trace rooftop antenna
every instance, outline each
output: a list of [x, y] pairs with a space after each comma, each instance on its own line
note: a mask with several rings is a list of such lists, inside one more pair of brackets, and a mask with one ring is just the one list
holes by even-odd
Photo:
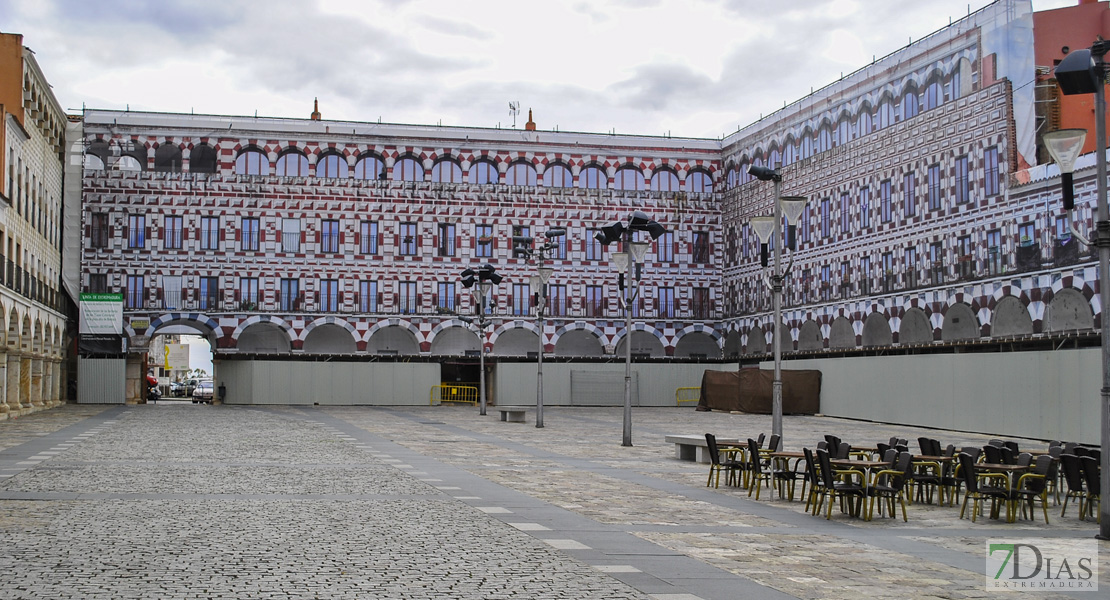
[[515, 128], [517, 114], [520, 112], [520, 101], [509, 101], [509, 114], [513, 117], [513, 122], [512, 127]]

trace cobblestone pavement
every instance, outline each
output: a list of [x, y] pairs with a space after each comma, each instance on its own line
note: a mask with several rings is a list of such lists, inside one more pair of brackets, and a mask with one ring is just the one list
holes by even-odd
[[[911, 504], [908, 523], [884, 516], [867, 523], [834, 510], [831, 521], [804, 513], [803, 502], [782, 499], [765, 489], [758, 502], [739, 487], [706, 488], [707, 465], [677, 460], [663, 436], [676, 433], [747, 438], [770, 428], [770, 416], [697, 413], [691, 408], [636, 408], [632, 447], [621, 447], [621, 409], [545, 407], [545, 427], [499, 421], [495, 409], [483, 417], [471, 406], [409, 407], [240, 407], [163, 403], [123, 407], [69, 405], [0, 423], [0, 598], [476, 598], [716, 600], [727, 598], [982, 598], [996, 595], [984, 589], [984, 546], [987, 539], [1034, 539], [1045, 544], [1091, 539], [1098, 527], [1050, 505], [1049, 521], [959, 520], [959, 507]], [[985, 443], [990, 436], [817, 417], [784, 418], [786, 450], [814, 444], [826, 432], [863, 445], [898, 435], [913, 440], [924, 434], [955, 445]], [[1099, 542], [1101, 594], [1110, 588], [1110, 544]], [[1044, 447], [1044, 441], [1020, 441], [1024, 447]], [[1055, 597], [1100, 597], [1073, 592]]]

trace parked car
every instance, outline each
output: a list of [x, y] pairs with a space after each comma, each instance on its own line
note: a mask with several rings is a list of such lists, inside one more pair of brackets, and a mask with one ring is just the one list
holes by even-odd
[[171, 397], [186, 397], [186, 387], [184, 382], [178, 382], [174, 381], [169, 383], [169, 392]]
[[195, 388], [192, 393], [192, 398], [194, 403], [206, 403], [211, 404], [213, 396], [213, 384], [212, 380], [199, 380]]
[[191, 397], [196, 388], [198, 384], [203, 379], [196, 378], [192, 378], [186, 380], [183, 384], [184, 386], [183, 395], [187, 397]]

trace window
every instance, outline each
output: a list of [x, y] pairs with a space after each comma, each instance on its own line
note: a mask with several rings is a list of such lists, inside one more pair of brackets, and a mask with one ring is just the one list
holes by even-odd
[[884, 96], [880, 102], [878, 110], [878, 123], [877, 128], [882, 129], [888, 127], [894, 123], [894, 109], [892, 103], [892, 98], [888, 96]]
[[941, 90], [939, 82], [934, 80], [927, 85], [923, 95], [924, 103], [924, 110], [930, 110], [939, 106], [942, 100], [941, 95]]
[[512, 234], [514, 237], [518, 236], [529, 237], [530, 235], [530, 226], [515, 225], [512, 228]]
[[241, 221], [241, 230], [240, 234], [241, 248], [244, 251], [255, 251], [259, 250], [260, 220], [256, 217], [243, 217]]
[[686, 175], [685, 188], [686, 192], [691, 193], [710, 193], [714, 190], [712, 180], [709, 174], [703, 171], [691, 171]]
[[1025, 223], [1021, 223], [1018, 227], [1018, 232], [1019, 246], [1026, 247], [1036, 244], [1037, 241], [1036, 226], [1035, 222], [1027, 222]]
[[903, 120], [909, 119], [918, 115], [920, 108], [916, 87], [910, 86], [907, 90], [903, 98], [901, 105], [902, 116]]
[[269, 161], [265, 154], [259, 150], [255, 149], [248, 149], [239, 154], [235, 161], [234, 170], [235, 174], [240, 175], [269, 175]]
[[586, 256], [586, 260], [602, 260], [605, 246], [600, 243], [594, 236], [590, 230], [587, 230], [588, 237], [585, 243]]
[[870, 257], [864, 257], [860, 258], [860, 293], [864, 295], [870, 294], [871, 290], [870, 288], [871, 278]]
[[354, 171], [354, 177], [358, 179], [371, 180], [386, 180], [386, 172], [384, 164], [380, 159], [373, 155], [365, 155], [357, 161]]
[[90, 217], [91, 223], [91, 238], [90, 243], [93, 248], [107, 248], [109, 241], [109, 217], [108, 213], [91, 213]]
[[141, 249], [145, 248], [146, 227], [144, 215], [128, 215], [128, 248], [135, 249]]
[[213, 310], [218, 309], [219, 292], [218, 277], [206, 277], [199, 277], [199, 308], [203, 310]]
[[218, 250], [219, 234], [219, 217], [201, 217], [201, 250]]
[[710, 240], [708, 232], [698, 231], [693, 233], [693, 262], [698, 263], [708, 263], [710, 259]]
[[258, 309], [258, 278], [254, 277], [241, 277], [239, 280], [239, 310], [252, 311]]
[[108, 277], [106, 273], [94, 273], [89, 275], [89, 292], [94, 293], [108, 293], [111, 291], [108, 285]]
[[363, 313], [375, 313], [380, 311], [380, 298], [378, 290], [378, 281], [361, 281], [359, 292], [359, 311]]
[[614, 189], [623, 190], [640, 190], [644, 189], [644, 180], [643, 175], [639, 169], [630, 166], [626, 166], [617, 170], [614, 180]]
[[669, 231], [660, 236], [656, 241], [656, 252], [657, 262], [666, 263], [674, 262], [673, 251], [673, 232]]
[[320, 243], [320, 252], [325, 253], [339, 253], [340, 225], [338, 220], [321, 220]]
[[411, 181], [415, 182], [424, 180], [424, 170], [420, 163], [412, 157], [406, 157], [395, 162], [393, 169], [393, 180], [398, 181]]
[[830, 265], [822, 265], [820, 273], [820, 297], [822, 301], [830, 301], [832, 290], [831, 273]]
[[496, 166], [491, 162], [482, 160], [474, 163], [470, 166], [468, 177], [468, 182], [472, 184], [482, 185], [487, 184], [496, 184], [499, 180], [499, 175]]
[[318, 159], [316, 167], [316, 177], [321, 178], [348, 178], [349, 168], [346, 159], [342, 156], [336, 153], [330, 153], [322, 156]]
[[456, 224], [445, 224], [441, 223], [438, 227], [438, 255], [442, 257], [454, 256], [456, 251]]
[[990, 275], [997, 275], [1002, 274], [1005, 264], [1005, 256], [1003, 251], [1001, 231], [997, 229], [987, 232], [988, 260], [988, 270]]
[[929, 270], [932, 285], [939, 285], [944, 283], [945, 274], [944, 263], [944, 250], [942, 242], [933, 242], [929, 248], [929, 257], [930, 265]]
[[548, 299], [547, 314], [554, 317], [566, 315], [566, 285], [559, 284], [559, 285], [551, 284], [547, 286], [548, 295]]
[[851, 221], [850, 217], [849, 194], [846, 192], [842, 192], [840, 198], [840, 212], [841, 232], [846, 234], [850, 232], [850, 225]]
[[658, 314], [660, 318], [675, 318], [674, 287], [660, 287], [658, 290]]
[[374, 255], [378, 253], [378, 223], [373, 221], [360, 221], [360, 253]]
[[957, 276], [963, 278], [970, 278], [974, 272], [974, 260], [971, 237], [970, 235], [965, 235], [957, 238], [957, 244], [956, 248], [957, 254]]
[[445, 311], [452, 312], [456, 310], [457, 303], [456, 282], [452, 281], [450, 282], [438, 282], [436, 304], [437, 308]]
[[586, 286], [585, 311], [587, 317], [600, 317], [604, 316], [605, 302], [602, 289], [602, 286], [592, 285]]
[[190, 153], [190, 172], [197, 173], [216, 173], [217, 158], [214, 149], [206, 143], [202, 143], [194, 146]]
[[338, 312], [340, 303], [339, 282], [335, 279], [321, 279], [318, 302], [318, 310], [325, 312]]
[[280, 283], [280, 296], [279, 300], [280, 306], [280, 310], [290, 312], [300, 310], [299, 285], [299, 279], [283, 278]]
[[289, 150], [282, 154], [278, 159], [276, 163], [276, 175], [288, 177], [307, 177], [310, 173], [309, 162], [306, 156], [297, 150]]
[[942, 193], [941, 170], [940, 165], [933, 165], [928, 168], [927, 176], [928, 196], [927, 200], [929, 210], [933, 211], [941, 209], [942, 205]]
[[711, 307], [710, 292], [709, 288], [703, 287], [694, 287], [691, 302], [691, 314], [694, 319], [709, 319], [711, 314]]
[[300, 219], [282, 219], [282, 251], [288, 253], [296, 253], [300, 251], [301, 232]]
[[557, 163], [549, 166], [545, 169], [542, 180], [545, 187], [572, 187], [573, 179], [571, 172], [566, 166]]
[[893, 255], [890, 251], [882, 254], [881, 258], [882, 264], [882, 275], [883, 291], [885, 292], [889, 292], [893, 290], [896, 277], [893, 267]]
[[1069, 240], [1072, 236], [1067, 215], [1056, 216], [1055, 223], [1055, 236], [1057, 240], [1062, 241]]
[[529, 314], [530, 304], [530, 285], [526, 283], [514, 283], [512, 290], [512, 314], [518, 316]]
[[537, 182], [537, 177], [535, 169], [532, 165], [525, 162], [517, 162], [510, 165], [505, 174], [505, 181], [506, 185], [526, 186], [535, 186]]
[[403, 281], [398, 284], [398, 310], [403, 314], [414, 314], [417, 309], [417, 299], [416, 282], [407, 281]]
[[736, 186], [739, 182], [739, 170], [731, 166], [727, 169], [726, 182], [726, 187], [730, 189]]
[[842, 261], [840, 265], [839, 275], [840, 297], [845, 298], [849, 297], [851, 293], [850, 266], [850, 261]]
[[809, 243], [811, 239], [811, 220], [809, 203], [807, 203], [803, 208], [799, 217], [800, 235], [800, 243]]
[[589, 189], [603, 189], [607, 187], [607, 178], [603, 171], [598, 166], [587, 166], [580, 171], [579, 176], [579, 187]]
[[831, 224], [830, 203], [828, 198], [826, 198], [821, 200], [820, 208], [821, 214], [821, 227], [822, 237], [825, 238], [829, 237], [831, 230]]
[[865, 105], [861, 110], [857, 120], [857, 124], [858, 136], [862, 136], [870, 134], [873, 129], [872, 121], [873, 119], [870, 105]]
[[126, 303], [126, 308], [131, 309], [138, 309], [143, 308], [144, 303], [145, 287], [144, 275], [127, 275]]
[[448, 158], [440, 160], [433, 165], [431, 172], [431, 181], [441, 183], [462, 183], [462, 170], [458, 163]]
[[481, 258], [493, 257], [494, 242], [493, 233], [493, 226], [489, 225], [477, 225], [475, 229], [476, 240], [475, 251], [475, 256]]
[[654, 191], [680, 191], [680, 186], [679, 180], [675, 172], [665, 169], [659, 169], [653, 175], [650, 184], [650, 189]]
[[999, 194], [999, 159], [997, 147], [989, 147], [984, 152], [984, 192], [985, 196], [993, 196]]
[[904, 255], [904, 260], [903, 269], [905, 276], [905, 283], [906, 287], [915, 287], [918, 285], [917, 276], [917, 263], [916, 248], [905, 248]]
[[183, 217], [176, 215], [165, 216], [164, 222], [163, 245], [165, 249], [182, 249], [183, 245]]
[[553, 249], [550, 256], [551, 259], [562, 260], [566, 259], [567, 247], [567, 235], [555, 237], [556, 246]]
[[870, 228], [870, 189], [867, 187], [862, 187], [859, 192], [861, 228]]
[[956, 159], [955, 164], [955, 200], [957, 204], [967, 203], [970, 199], [968, 164], [968, 160], [967, 156], [961, 156]]
[[400, 228], [401, 232], [400, 247], [401, 255], [415, 255], [417, 247], [417, 227], [415, 223], [402, 223]]
[[904, 174], [903, 190], [904, 198], [904, 218], [910, 218], [916, 216], [916, 183], [915, 174], [911, 172]]

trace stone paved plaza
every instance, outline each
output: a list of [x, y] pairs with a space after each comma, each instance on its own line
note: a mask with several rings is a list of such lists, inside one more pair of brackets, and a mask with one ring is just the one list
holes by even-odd
[[[867, 523], [834, 510], [831, 521], [804, 513], [803, 502], [781, 499], [765, 490], [758, 502], [736, 487], [706, 488], [707, 465], [678, 460], [665, 434], [712, 434], [745, 438], [770, 429], [770, 416], [698, 413], [691, 407], [634, 409], [633, 447], [622, 447], [620, 408], [545, 408], [545, 428], [535, 429], [533, 410], [525, 423], [502, 423], [493, 409], [484, 417], [472, 406], [404, 407], [243, 407], [166, 402], [153, 406], [66, 406], [0, 423], [0, 598], [349, 598], [353, 599], [466, 598], [719, 600], [741, 598], [981, 598], [999, 595], [984, 589], [984, 545], [987, 539], [1034, 538], [1045, 544], [1092, 539], [1098, 527], [1050, 505], [1050, 526], [1039, 520], [959, 520], [959, 507], [911, 504], [908, 523], [884, 516]], [[956, 445], [985, 443], [990, 436], [816, 417], [784, 418], [785, 449], [813, 446], [827, 432], [861, 445], [898, 435], [915, 441], [922, 434]], [[1099, 542], [1100, 593], [1036, 593], [1037, 597], [1104, 597], [1110, 587], [1110, 543]], [[1026, 441], [1028, 448], [1045, 447], [1044, 441]]]

